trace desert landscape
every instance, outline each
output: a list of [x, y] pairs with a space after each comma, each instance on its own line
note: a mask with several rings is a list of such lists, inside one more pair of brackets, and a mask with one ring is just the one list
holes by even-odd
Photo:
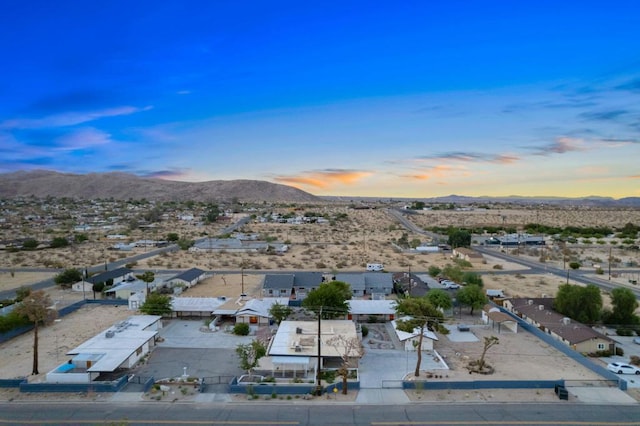
[[[449, 253], [417, 253], [400, 250], [395, 243], [404, 235], [410, 240], [417, 239], [423, 244], [431, 244], [428, 237], [410, 232], [403, 228], [383, 209], [351, 209], [345, 206], [324, 206], [332, 214], [345, 213], [346, 219], [330, 223], [297, 225], [252, 221], [242, 228], [241, 232], [258, 234], [289, 244], [290, 250], [282, 255], [255, 253], [198, 253], [182, 250], [151, 257], [135, 264], [135, 270], [174, 270], [195, 267], [214, 272], [212, 276], [184, 293], [185, 297], [239, 297], [243, 290], [251, 297], [258, 297], [263, 276], [267, 271], [318, 270], [327, 272], [364, 271], [367, 262], [383, 263], [387, 271], [410, 271], [423, 274], [431, 266], [443, 267], [453, 262]], [[12, 289], [51, 277], [55, 272], [20, 272], [23, 267], [42, 267], [45, 259], [65, 267], [87, 264], [100, 264], [105, 256], [110, 261], [128, 256], [132, 253], [115, 253], [107, 249], [109, 242], [93, 236], [88, 242], [68, 248], [33, 252], [0, 253], [0, 262], [4, 268], [0, 275], [0, 290]], [[87, 306], [41, 331], [40, 374], [29, 380], [42, 380], [44, 374], [62, 360], [65, 352], [113, 323], [134, 313], [123, 307]], [[414, 223], [423, 228], [430, 226], [487, 226], [501, 222], [519, 226], [536, 221], [559, 226], [576, 221], [573, 211], [555, 210], [502, 209], [498, 211], [469, 212], [427, 211], [408, 216]], [[471, 270], [482, 272], [485, 288], [502, 289], [509, 296], [530, 296], [553, 295], [566, 279], [546, 274], [529, 274], [523, 266], [485, 255], [485, 261]], [[32, 334], [27, 334], [0, 345], [3, 356], [0, 365], [0, 377], [6, 378], [27, 375], [31, 372]], [[638, 262], [638, 252], [615, 245], [613, 240], [604, 245], [574, 245], [570, 249], [576, 256], [596, 262], [608, 258], [610, 249], [614, 256], [627, 263]], [[640, 212], [631, 210], [601, 211], [588, 210], [579, 223], [597, 223], [615, 227], [630, 222], [640, 222]], [[204, 234], [213, 235], [224, 227], [219, 224], [196, 226], [168, 220], [155, 233], [179, 232], [189, 238], [196, 238]], [[460, 363], [476, 354], [473, 349], [465, 354], [462, 348], [443, 339], [442, 353], [452, 362], [451, 377], [468, 375]], [[530, 375], [539, 369], [542, 377], [551, 370], [547, 362], [551, 356], [543, 346], [527, 342], [536, 352], [525, 355], [536, 361], [526, 371]], [[508, 365], [522, 355], [522, 345], [506, 344], [491, 356], [500, 364]], [[61, 307], [83, 298], [82, 293], [50, 287], [51, 298]], [[576, 380], [595, 380], [593, 373], [564, 362], [557, 367]], [[563, 267], [562, 256], [553, 256], [555, 247], [547, 246], [546, 264]], [[633, 275], [617, 268], [611, 280], [625, 286]], [[541, 254], [535, 249], [528, 249], [518, 254], [531, 260], [538, 260]], [[479, 323], [479, 316], [466, 319], [472, 323]], [[132, 239], [145, 237], [142, 233], [129, 235]], [[482, 393], [478, 398], [499, 398]], [[429, 392], [412, 398], [428, 398]], [[430, 397], [436, 400], [443, 396], [435, 393]], [[147, 249], [136, 249], [134, 253], [144, 253]], [[608, 297], [603, 294], [605, 305], [610, 303]], [[505, 348], [520, 348], [511, 353]], [[478, 328], [479, 333], [488, 332], [483, 328]]]

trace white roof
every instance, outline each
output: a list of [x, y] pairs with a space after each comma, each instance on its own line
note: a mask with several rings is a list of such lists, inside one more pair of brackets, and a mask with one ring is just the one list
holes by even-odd
[[213, 311], [227, 302], [227, 298], [201, 297], [174, 297], [172, 300], [172, 310], [176, 312], [213, 312]]
[[394, 300], [348, 300], [347, 302], [350, 307], [349, 311], [351, 314], [366, 315], [368, 314], [373, 315], [377, 314], [390, 315], [395, 314], [396, 310], [395, 311], [396, 301]]
[[[157, 334], [157, 330], [144, 330], [148, 327], [161, 319], [161, 316], [147, 315], [130, 316], [127, 320], [118, 323], [106, 330], [91, 338], [67, 353], [67, 355], [78, 355], [82, 359], [94, 359], [99, 357], [98, 361], [91, 366], [87, 371], [92, 372], [111, 372], [115, 370], [143, 345], [150, 340]], [[113, 332], [113, 337], [106, 337], [107, 332]]]
[[[318, 321], [282, 321], [273, 339], [269, 352], [269, 356], [317, 356], [317, 343]], [[347, 320], [321, 320], [321, 338], [322, 344], [321, 351], [321, 355], [325, 357], [337, 357], [341, 356], [344, 349], [328, 344], [329, 340], [336, 336], [341, 336], [346, 339], [357, 338], [355, 323]], [[296, 352], [296, 345], [301, 349]], [[357, 356], [354, 352], [353, 356]]]
[[[396, 320], [391, 321], [391, 325], [392, 324], [397, 336], [401, 342], [416, 337], [420, 336], [420, 328], [414, 328], [413, 332], [409, 333], [398, 329], [397, 326], [397, 321], [402, 321], [411, 319], [411, 317], [404, 317]], [[423, 335], [428, 338], [437, 341], [438, 339], [436, 335], [431, 331], [426, 329], [426, 326]]]
[[248, 315], [253, 316], [270, 317], [269, 311], [274, 304], [278, 303], [281, 305], [288, 306], [289, 300], [288, 298], [265, 298], [261, 299], [252, 299], [246, 302], [247, 303], [236, 312], [236, 316]]

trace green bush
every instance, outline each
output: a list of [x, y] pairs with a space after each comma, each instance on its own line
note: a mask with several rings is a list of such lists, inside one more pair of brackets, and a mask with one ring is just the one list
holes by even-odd
[[234, 326], [233, 331], [234, 334], [242, 336], [248, 336], [250, 332], [250, 328], [249, 324], [245, 323], [239, 323]]
[[634, 333], [633, 330], [625, 328], [620, 328], [616, 329], [616, 334], [619, 336], [633, 336]]
[[365, 338], [368, 334], [369, 330], [368, 327], [367, 327], [363, 325], [361, 328], [362, 333], [362, 337]]
[[4, 333], [17, 328], [31, 324], [27, 317], [18, 314], [12, 311], [6, 315], [0, 317], [0, 333]]

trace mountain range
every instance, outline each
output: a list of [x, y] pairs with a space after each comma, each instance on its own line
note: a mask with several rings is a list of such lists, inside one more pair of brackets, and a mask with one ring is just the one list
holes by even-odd
[[275, 202], [310, 202], [319, 201], [318, 197], [294, 187], [257, 180], [217, 180], [205, 182], [184, 182], [172, 181], [155, 178], [145, 178], [130, 174], [117, 172], [106, 173], [72, 174], [41, 170], [0, 173], [0, 197], [7, 198], [25, 196], [88, 199], [107, 199], [111, 198], [119, 200], [140, 199], [159, 201], [200, 201], [204, 202], [236, 200], [246, 202], [266, 201]]
[[403, 201], [423, 201], [427, 203], [451, 203], [460, 205], [479, 204], [549, 205], [564, 206], [635, 208], [640, 207], [640, 197], [629, 197], [618, 199], [594, 196], [577, 198], [536, 196], [530, 197], [516, 195], [503, 197], [480, 196], [474, 197], [455, 195], [428, 198], [424, 197], [411, 198], [389, 197], [349, 197], [317, 196], [290, 186], [255, 180], [218, 180], [203, 182], [182, 182], [153, 178], [147, 178], [121, 172], [78, 174], [62, 173], [44, 170], [34, 170], [0, 174], [0, 198], [10, 198], [24, 196], [90, 199], [145, 199], [159, 201], [227, 201], [236, 200], [246, 202], [310, 202], [331, 201], [350, 202]]

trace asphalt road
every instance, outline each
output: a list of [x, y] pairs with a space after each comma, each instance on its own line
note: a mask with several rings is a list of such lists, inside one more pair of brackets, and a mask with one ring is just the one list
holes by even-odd
[[345, 405], [268, 402], [213, 404], [188, 404], [153, 402], [120, 404], [106, 403], [39, 403], [35, 410], [33, 403], [8, 402], [0, 404], [0, 424], [57, 425], [101, 424], [118, 425], [230, 425], [446, 425], [640, 425], [640, 405], [593, 405], [577, 403], [535, 404], [469, 404]]

